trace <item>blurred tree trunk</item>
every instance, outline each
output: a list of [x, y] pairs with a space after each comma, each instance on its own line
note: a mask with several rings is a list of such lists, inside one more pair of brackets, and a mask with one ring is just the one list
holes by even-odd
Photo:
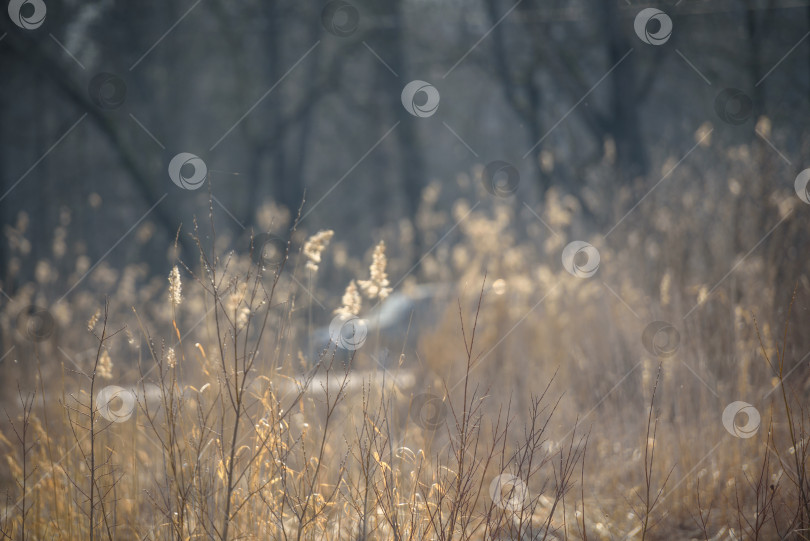
[[619, 180], [625, 184], [632, 184], [636, 178], [645, 176], [649, 169], [649, 162], [644, 139], [642, 133], [639, 106], [642, 98], [639, 94], [634, 53], [625, 56], [633, 48], [624, 31], [626, 27], [625, 21], [621, 19], [615, 1], [597, 0], [602, 12], [608, 68], [614, 71], [609, 75], [610, 101], [610, 109], [607, 116], [608, 122], [607, 131], [613, 137], [616, 147], [616, 161]]
[[[289, 207], [293, 213], [300, 205], [304, 196], [304, 175], [308, 157], [308, 153], [313, 121], [312, 114], [314, 103], [318, 101], [319, 96], [312, 97], [312, 103], [304, 103], [304, 108], [302, 112], [296, 139], [292, 141], [293, 157], [289, 163], [288, 179], [284, 182], [288, 183], [285, 199], [295, 206]], [[317, 80], [321, 65], [321, 50], [315, 50], [312, 58], [308, 59], [308, 64], [305, 68], [307, 72], [306, 80], [314, 85]], [[309, 19], [309, 34], [307, 42], [315, 43], [322, 26], [318, 25], [318, 18], [314, 16]]]
[[[6, 197], [0, 203], [0, 244], [0, 286], [6, 294], [11, 295], [10, 287], [9, 260], [8, 240], [5, 231], [12, 219], [9, 212], [10, 209]], [[0, 198], [4, 195], [10, 186], [8, 165], [10, 162], [7, 151], [8, 145], [5, 135], [5, 129], [1, 128], [8, 125], [6, 117], [7, 103], [5, 103], [5, 91], [0, 96]], [[6, 56], [2, 53], [0, 53], [0, 59]], [[2, 303], [6, 300], [4, 296]]]
[[[276, 139], [265, 141], [264, 151], [271, 155], [271, 184], [273, 198], [292, 212], [300, 206], [303, 195], [303, 184], [296, 167], [296, 159], [289, 159], [288, 150], [293, 142], [288, 138], [289, 132]], [[276, 84], [288, 68], [289, 59], [285, 57], [285, 43], [289, 43], [289, 37], [286, 31], [288, 25], [285, 18], [285, 9], [278, 0], [271, 0], [264, 3], [265, 15], [268, 21], [269, 31], [265, 35], [268, 56], [267, 69], [267, 82], [271, 85]], [[281, 85], [269, 95], [265, 106], [269, 108], [268, 124], [275, 127], [284, 121], [285, 99], [284, 89]], [[311, 64], [316, 62], [315, 58], [310, 58], [306, 60]]]
[[[578, 178], [555, 176], [556, 183], [541, 167], [541, 156], [547, 143], [540, 140], [548, 133], [543, 118], [543, 109], [545, 105], [541, 76], [545, 72], [550, 72], [555, 79], [565, 79], [568, 87], [579, 91], [581, 85], [572, 67], [567, 63], [568, 59], [563, 60], [564, 66], [553, 67], [551, 60], [558, 61], [566, 56], [560, 51], [548, 49], [554, 44], [548, 38], [550, 33], [548, 22], [534, 23], [533, 16], [541, 13], [539, 2], [530, 2], [519, 5], [517, 11], [526, 23], [519, 26], [524, 32], [519, 38], [529, 44], [525, 47], [529, 52], [528, 61], [524, 61], [524, 65], [516, 65], [515, 59], [521, 56], [508, 41], [505, 24], [495, 25], [507, 8], [499, 7], [498, 0], [487, 0], [485, 6], [490, 23], [493, 27], [492, 46], [494, 57], [493, 66], [507, 102], [518, 118], [525, 123], [532, 148], [529, 160], [537, 179], [536, 185], [539, 199], [544, 201], [547, 190], [553, 186], [563, 193], [574, 197], [582, 210], [582, 218], [587, 222], [594, 222], [597, 216], [582, 197], [581, 186], [577, 184]], [[605, 127], [598, 114], [589, 108], [580, 109], [586, 123], [594, 132], [597, 139], [602, 140]], [[583, 95], [588, 90], [583, 87], [581, 91]]]
[[[773, 151], [757, 133], [757, 123], [761, 115], [765, 114], [765, 81], [761, 81], [763, 73], [762, 62], [760, 56], [762, 49], [762, 35], [764, 31], [764, 26], [762, 22], [758, 21], [756, 7], [750, 0], [743, 0], [744, 6], [744, 24], [746, 32], [747, 53], [743, 70], [748, 73], [752, 95], [753, 107], [750, 130], [744, 131], [746, 143], [751, 143], [757, 173], [752, 180], [755, 184], [754, 196], [756, 209], [754, 213], [755, 231], [764, 233], [770, 221], [767, 210], [767, 200], [770, 190], [769, 184], [766, 180], [773, 171], [776, 165]], [[770, 133], [764, 136], [770, 137]]]
[[[405, 25], [402, 0], [392, 0], [378, 3], [374, 8], [376, 17], [383, 22], [370, 33], [369, 38], [373, 40], [377, 52], [399, 76], [381, 77], [385, 94], [391, 102], [394, 113], [394, 122], [400, 122], [392, 136], [396, 137], [400, 154], [400, 172], [407, 215], [415, 222], [423, 189], [427, 184], [425, 160], [417, 130], [419, 120], [406, 111], [402, 105], [400, 98], [403, 87], [413, 79], [425, 79], [425, 74], [412, 75], [407, 64], [406, 54]], [[414, 227], [414, 264], [428, 247], [424, 246], [418, 227]], [[389, 126], [382, 126], [387, 130]]]
[[[540, 167], [540, 157], [544, 147], [538, 143], [543, 136], [541, 114], [542, 92], [533, 67], [539, 64], [543, 54], [536, 40], [532, 39], [532, 51], [535, 58], [529, 67], [522, 69], [515, 69], [511, 64], [503, 25], [494, 25], [502, 17], [497, 0], [487, 0], [486, 7], [489, 20], [494, 26], [493, 37], [494, 68], [508, 103], [520, 119], [525, 123], [533, 148], [530, 162], [537, 175], [537, 186], [540, 198], [543, 198], [551, 183], [549, 178]], [[533, 28], [527, 35], [544, 35], [542, 24], [539, 29]], [[526, 10], [531, 6], [525, 5]]]

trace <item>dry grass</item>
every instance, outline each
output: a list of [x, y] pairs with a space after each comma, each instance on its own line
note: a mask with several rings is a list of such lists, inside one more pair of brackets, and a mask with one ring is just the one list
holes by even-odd
[[[147, 270], [135, 265], [119, 273], [100, 265], [68, 300], [51, 306], [56, 332], [44, 340], [20, 327], [17, 315], [27, 305], [51, 305], [57, 282], [75, 283], [87, 268], [80, 260], [41, 262], [35, 283], [20, 283], [2, 313], [3, 343], [15, 348], [3, 363], [6, 417], [0, 435], [7, 468], [1, 475], [5, 505], [0, 514], [2, 539], [356, 539], [360, 540], [609, 539], [802, 539], [810, 537], [810, 484], [806, 475], [808, 417], [799, 355], [791, 348], [792, 328], [803, 325], [807, 293], [798, 274], [792, 300], [783, 298], [761, 255], [744, 261], [729, 289], [697, 281], [687, 240], [702, 223], [657, 224], [668, 218], [639, 211], [638, 223], [653, 224], [649, 237], [611, 246], [602, 238], [588, 240], [601, 251], [599, 274], [586, 280], [572, 276], [557, 264], [576, 205], [552, 192], [540, 213], [553, 233], [504, 204], [474, 210], [462, 199], [448, 216], [437, 210], [436, 186], [428, 189], [418, 225], [428, 241], [447, 225], [458, 222], [458, 231], [421, 262], [426, 280], [458, 283], [457, 303], [435, 308], [445, 315], [433, 332], [421, 334], [417, 349], [404, 346], [384, 370], [371, 370], [384, 341], [372, 333], [346, 365], [331, 347], [308, 359], [306, 341], [313, 328], [313, 295], [338, 308], [344, 286], [327, 283], [322, 267], [356, 280], [370, 306], [387, 294], [388, 276], [403, 276], [410, 259], [397, 259], [397, 234], [374, 252], [370, 279], [364, 261], [348, 259], [337, 235], [322, 233], [308, 244], [294, 221], [285, 253], [268, 260], [256, 244], [248, 254], [231, 253], [212, 225], [192, 230], [201, 257], [195, 262], [172, 262], [171, 280], [146, 280]], [[725, 406], [737, 400], [753, 403], [762, 422], [752, 438], [734, 438], [721, 422]], [[671, 320], [681, 336], [673, 349], [644, 337], [644, 328], [655, 320]], [[734, 259], [730, 250], [708, 269], [719, 279]], [[782, 323], [778, 338], [772, 325], [755, 321], [753, 314]], [[622, 262], [643, 260], [647, 252], [649, 265], [641, 271]], [[685, 213], [696, 200], [693, 192], [681, 201]], [[24, 226], [10, 233], [19, 250]], [[525, 239], [513, 233], [523, 222]]]

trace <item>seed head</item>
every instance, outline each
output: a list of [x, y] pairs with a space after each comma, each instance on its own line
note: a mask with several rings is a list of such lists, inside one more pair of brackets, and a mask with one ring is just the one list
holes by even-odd
[[386, 272], [387, 260], [385, 253], [385, 241], [381, 241], [375, 248], [373, 255], [373, 260], [370, 269], [370, 280], [358, 280], [358, 284], [366, 296], [371, 299], [378, 297], [383, 300], [389, 295], [392, 289], [388, 287], [389, 283]]
[[100, 310], [96, 310], [96, 311], [92, 317], [88, 320], [87, 327], [88, 331], [92, 332], [96, 325], [100, 316]]
[[169, 299], [172, 305], [176, 307], [181, 303], [182, 297], [182, 287], [180, 275], [178, 267], [174, 266], [169, 275]]
[[342, 306], [334, 311], [335, 313], [345, 315], [357, 315], [360, 313], [362, 306], [362, 299], [354, 280], [352, 280], [347, 287], [342, 298]]
[[112, 368], [113, 366], [111, 358], [107, 350], [104, 349], [99, 360], [96, 370], [96, 374], [100, 377], [104, 379], [112, 379]]
[[177, 360], [176, 355], [174, 348], [170, 347], [167, 350], [166, 356], [167, 364], [170, 368], [174, 368], [176, 365]]
[[317, 273], [321, 260], [321, 255], [331, 240], [334, 234], [334, 230], [322, 230], [310, 237], [306, 242], [303, 248], [303, 252], [307, 259], [306, 268]]

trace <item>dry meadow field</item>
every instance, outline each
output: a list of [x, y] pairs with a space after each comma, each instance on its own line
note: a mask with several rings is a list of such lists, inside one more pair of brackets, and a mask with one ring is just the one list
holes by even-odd
[[807, 5], [749, 1], [668, 2], [654, 7], [621, 1], [533, 2], [406, 0], [392, 2], [168, 2], [164, 11], [112, 2], [65, 3], [11, 0], [0, 30], [0, 56], [9, 75], [0, 97], [2, 168], [0, 275], [0, 540], [256, 540], [449, 541], [810, 539], [810, 266], [810, 157]]

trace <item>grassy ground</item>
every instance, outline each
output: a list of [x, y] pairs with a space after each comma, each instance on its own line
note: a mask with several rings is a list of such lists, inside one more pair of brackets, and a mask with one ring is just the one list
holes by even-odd
[[[334, 314], [364, 313], [392, 289], [407, 291], [412, 280], [392, 284], [387, 275], [408, 268], [392, 242], [365, 259], [341, 264], [356, 279], [344, 294], [319, 287], [321, 257], [342, 261], [340, 244], [295, 233], [287, 253], [271, 256], [229, 253], [226, 239], [196, 232], [201, 260], [177, 263], [168, 280], [148, 280], [146, 270], [136, 265], [119, 272], [100, 264], [80, 290], [58, 303], [48, 284], [76, 282], [89, 267], [78, 258], [39, 263], [35, 282], [21, 285], [3, 311], [5, 419], [0, 423], [0, 443], [7, 467], [0, 474], [5, 504], [0, 515], [0, 537], [12, 539], [659, 539], [802, 539], [810, 537], [810, 485], [807, 478], [806, 366], [790, 338], [806, 329], [807, 286], [798, 278], [793, 298], [763, 284], [772, 283], [762, 260], [751, 258], [723, 285], [691, 280], [687, 258], [633, 267], [650, 245], [630, 240], [621, 248], [590, 239], [600, 258], [598, 272], [585, 278], [588, 262], [579, 256], [560, 266], [570, 212], [564, 200], [552, 198], [542, 213], [552, 234], [534, 222], [523, 241], [512, 234], [518, 217], [506, 206], [472, 212], [463, 200], [454, 206], [460, 233], [421, 262], [429, 279], [457, 284], [457, 301], [434, 307], [440, 322], [398, 349], [371, 330], [358, 347], [359, 327], [337, 339], [350, 347], [308, 355], [306, 342], [324, 298], [327, 325]], [[680, 230], [664, 245], [668, 254], [689, 250]], [[430, 223], [429, 196], [421, 218]], [[25, 307], [50, 306], [44, 314]]]

